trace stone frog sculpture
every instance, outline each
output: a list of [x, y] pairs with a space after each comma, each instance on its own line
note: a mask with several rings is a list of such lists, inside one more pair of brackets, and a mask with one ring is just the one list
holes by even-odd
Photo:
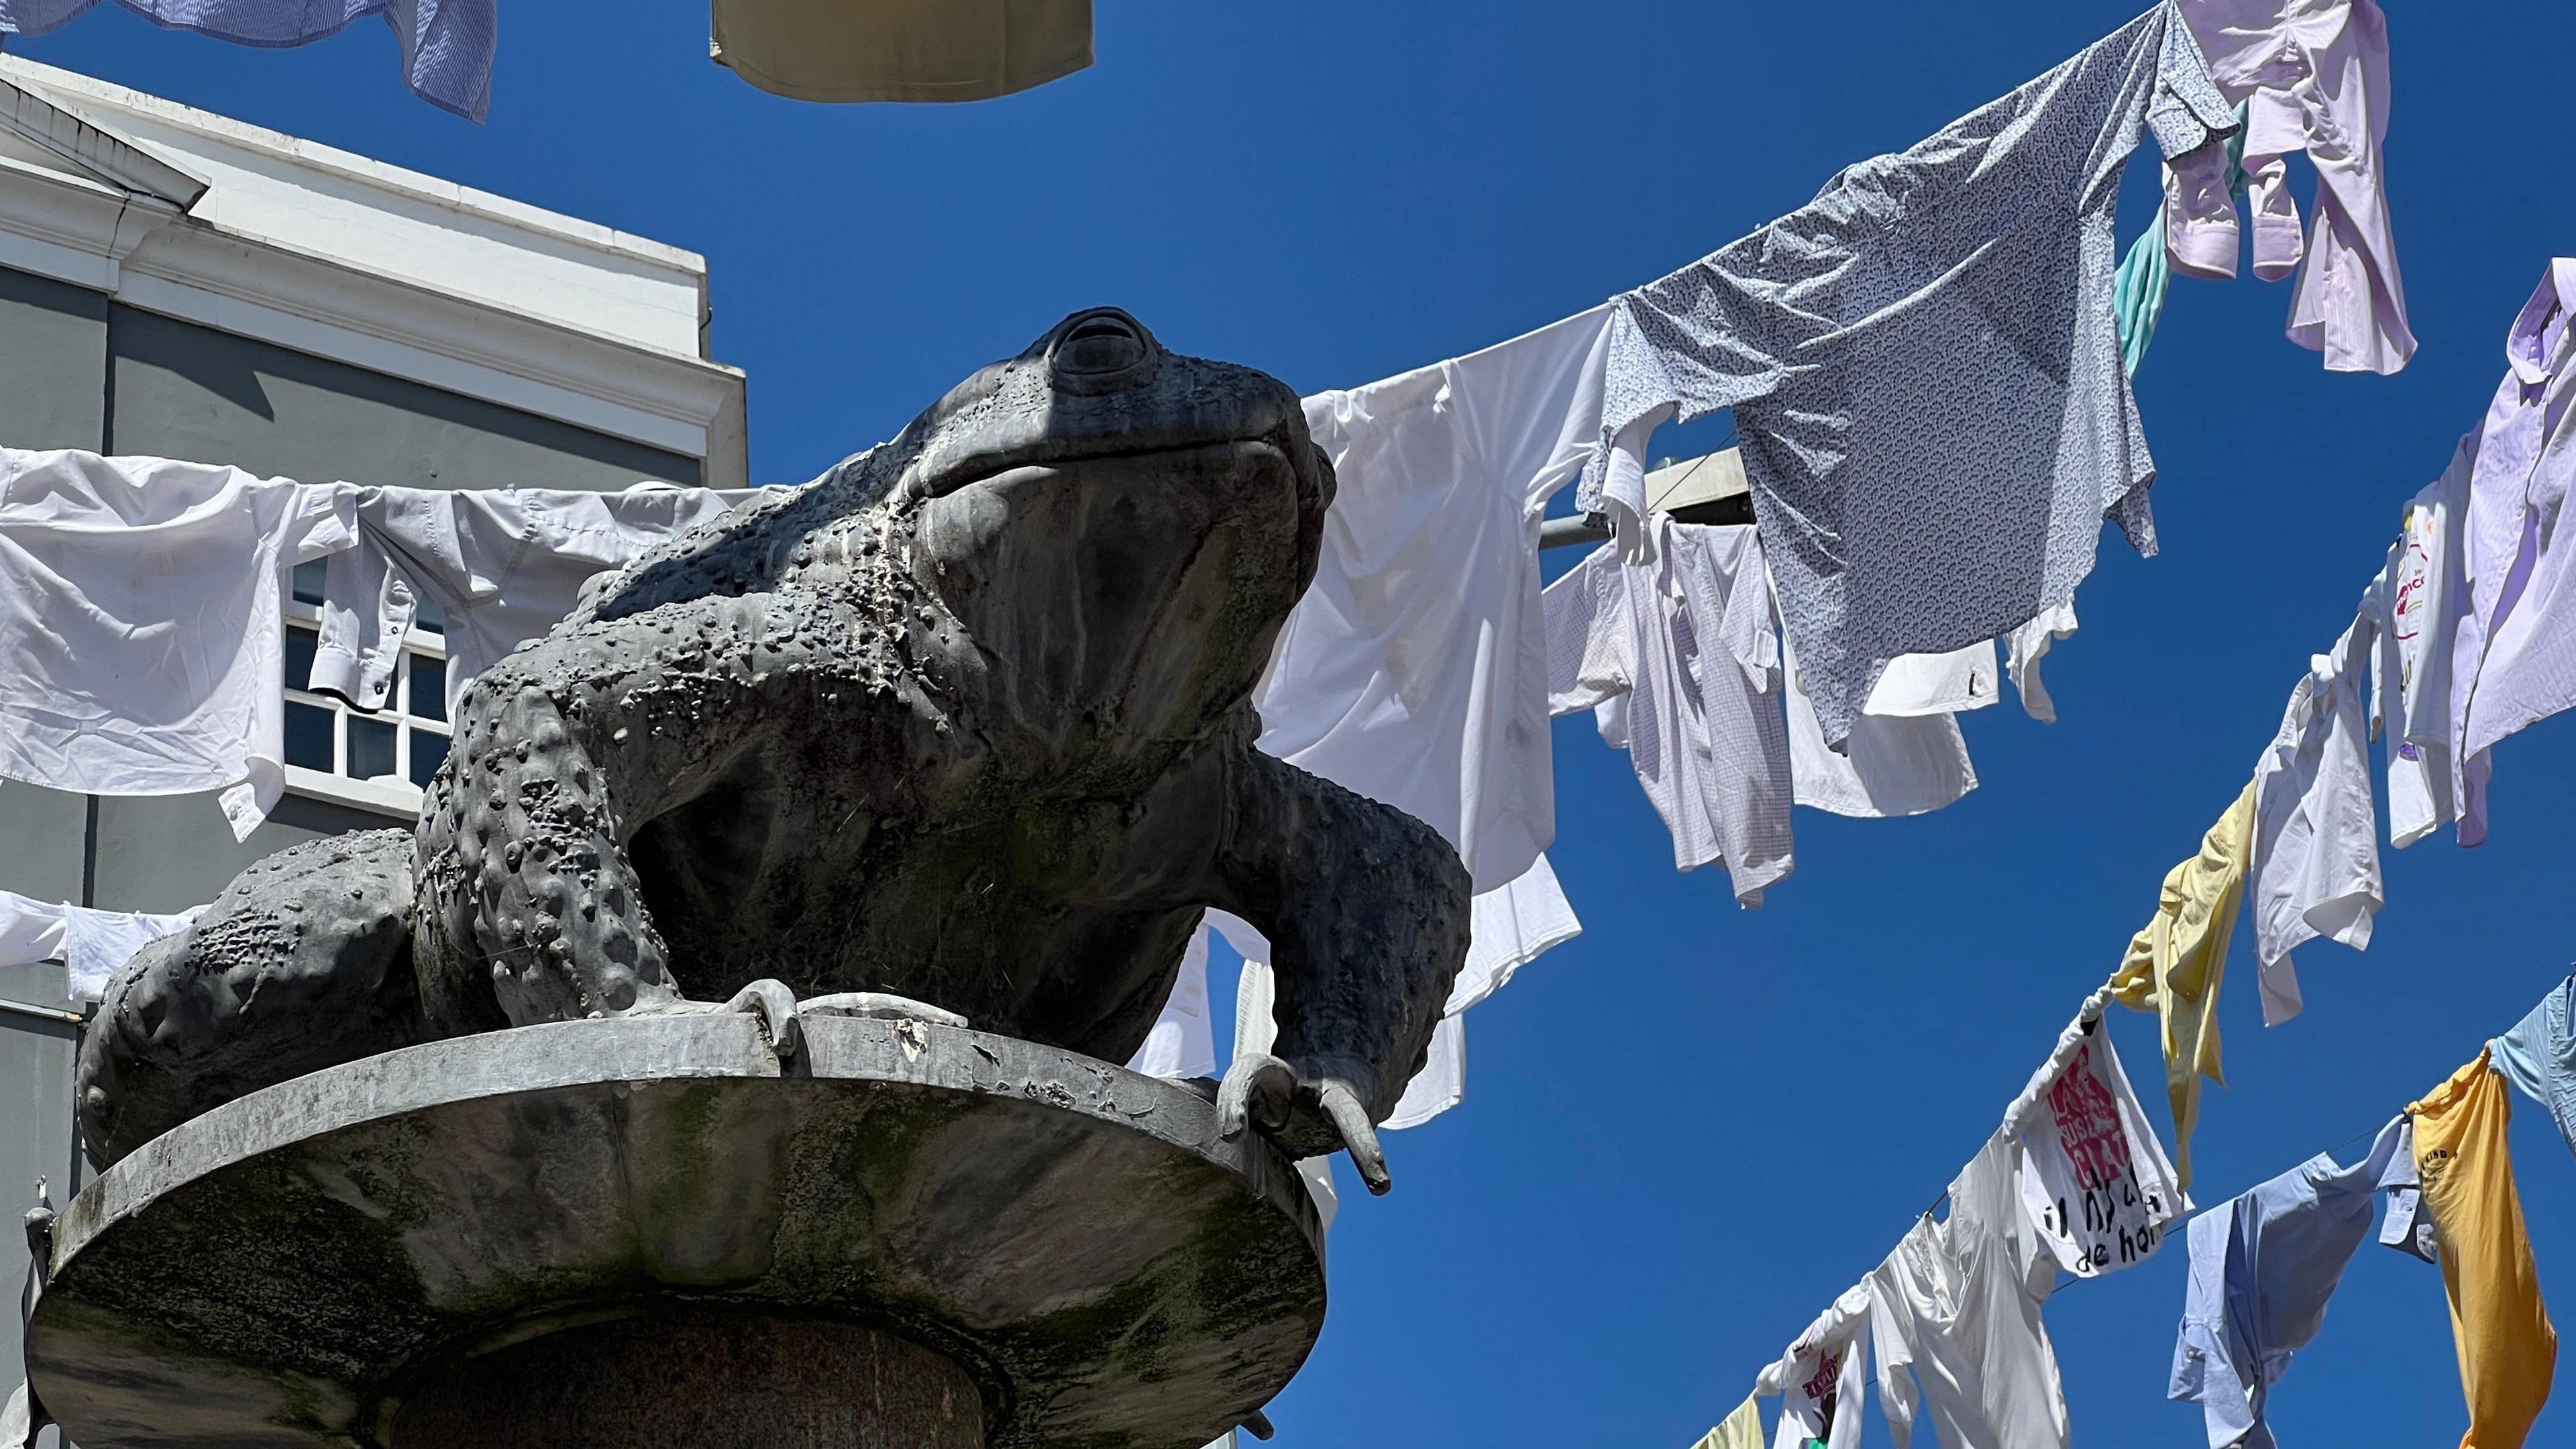
[[1221, 1130], [1261, 1129], [1299, 1157], [1346, 1148], [1374, 1191], [1389, 1185], [1376, 1133], [1420, 1063], [1467, 946], [1470, 883], [1449, 845], [1420, 822], [1258, 752], [1250, 692], [1314, 566], [1334, 480], [1290, 388], [1255, 370], [1172, 354], [1123, 311], [1073, 315], [1018, 356], [976, 372], [901, 432], [801, 488], [774, 491], [594, 582], [573, 615], [473, 683], [416, 827], [305, 843], [251, 867], [194, 927], [156, 943], [115, 978], [79, 1057], [82, 1135], [102, 1166], [186, 1119], [261, 1086], [423, 1039], [589, 1017], [710, 1010], [753, 1011], [782, 1057], [797, 1050], [800, 1012], [847, 1011], [947, 1020], [1124, 1062], [1150, 1031], [1203, 906], [1235, 912], [1267, 933], [1276, 952], [1278, 1053], [1239, 1055], [1218, 1092]]

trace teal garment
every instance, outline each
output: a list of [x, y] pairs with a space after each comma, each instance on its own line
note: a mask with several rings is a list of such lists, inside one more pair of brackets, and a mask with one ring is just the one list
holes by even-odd
[[[2124, 370], [2134, 378], [2159, 320], [2170, 281], [2170, 267], [2165, 241], [2163, 210], [2160, 204], [2153, 222], [2134, 242], [2115, 273], [2115, 305]], [[2228, 181], [2232, 197], [2243, 197], [2248, 184], [2241, 163], [2248, 107], [2240, 103], [2237, 113], [2238, 127], [2226, 140], [2229, 159]]]

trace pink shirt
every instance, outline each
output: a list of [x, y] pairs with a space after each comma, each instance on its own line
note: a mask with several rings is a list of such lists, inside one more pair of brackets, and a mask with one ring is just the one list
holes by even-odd
[[2507, 340], [2508, 372], [2499, 385], [2477, 441], [2463, 533], [2468, 600], [2454, 646], [2451, 706], [2459, 844], [2476, 845], [2484, 836], [2488, 751], [2496, 742], [2541, 718], [2576, 705], [2576, 539], [2557, 531], [2572, 482], [2576, 482], [2576, 427], [2570, 426], [2569, 405], [2576, 397], [2576, 341], [2569, 324], [2576, 307], [2576, 259], [2558, 258], [2514, 323]]
[[[2254, 270], [2264, 280], [2277, 280], [2304, 262], [2287, 333], [2296, 344], [2321, 352], [2328, 370], [2395, 373], [2414, 353], [2381, 174], [2390, 89], [2386, 21], [2375, 0], [2181, 0], [2181, 9], [2225, 98], [2248, 108], [2242, 164], [2254, 213]], [[2168, 162], [2166, 232], [2173, 267], [2193, 275], [2231, 279], [2236, 273], [2239, 221], [2227, 187], [2224, 147], [2208, 146]], [[2312, 228], [2304, 240], [2296, 204], [2287, 193], [2284, 156], [2304, 149], [2319, 175]]]

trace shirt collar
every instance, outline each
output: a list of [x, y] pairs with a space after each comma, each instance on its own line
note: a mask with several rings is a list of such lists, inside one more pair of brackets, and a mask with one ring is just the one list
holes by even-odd
[[2569, 313], [2576, 312], [2576, 258], [2555, 258], [2547, 274], [2517, 318], [2508, 336], [2508, 364], [2519, 379], [2528, 385], [2547, 382], [2555, 372], [2555, 343], [2565, 330]]

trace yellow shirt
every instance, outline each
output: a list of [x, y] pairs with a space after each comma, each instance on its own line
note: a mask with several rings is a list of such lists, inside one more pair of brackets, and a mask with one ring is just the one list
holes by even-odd
[[1691, 1449], [1766, 1449], [1756, 1396], [1749, 1397], [1721, 1423], [1694, 1445]]
[[2251, 783], [2208, 831], [2197, 854], [2176, 865], [2165, 877], [2156, 914], [2135, 936], [2109, 984], [2115, 998], [2132, 1009], [2159, 1012], [2168, 1094], [2175, 1126], [2175, 1156], [2180, 1186], [2191, 1181], [2190, 1141], [2196, 1124], [2201, 1079], [2224, 1084], [2216, 1004], [2251, 852], [2254, 793]]
[[2433, 1213], [2470, 1424], [2461, 1449], [2519, 1449], [2549, 1394], [2557, 1339], [2545, 1310], [2512, 1172], [2506, 1133], [2512, 1108], [2506, 1086], [2483, 1049], [2477, 1058], [2407, 1110], [2413, 1120], [2414, 1149], [2423, 1197]]

